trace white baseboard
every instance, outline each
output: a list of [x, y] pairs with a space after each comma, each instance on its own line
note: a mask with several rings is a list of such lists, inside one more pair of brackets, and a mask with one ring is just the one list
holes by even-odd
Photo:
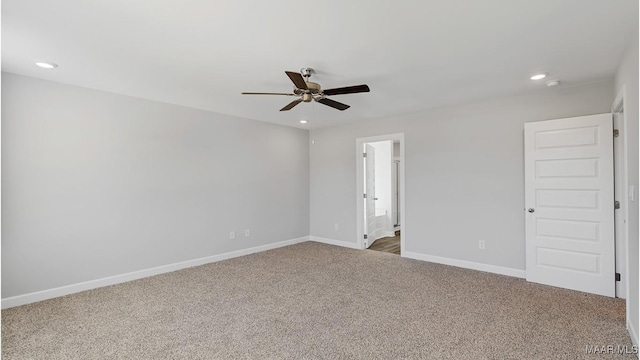
[[334, 245], [344, 247], [355, 249], [359, 249], [358, 244], [354, 242], [350, 242], [344, 241], [325, 238], [314, 236], [309, 236], [309, 240], [326, 244]]
[[414, 252], [402, 251], [402, 257], [447, 265], [493, 273], [515, 277], [522, 278], [526, 278], [526, 271], [517, 269], [468, 261], [423, 254]]
[[627, 318], [627, 328], [633, 344], [634, 345], [637, 347], [639, 346], [639, 342], [638, 333], [631, 322], [630, 319]]
[[2, 309], [18, 306], [93, 289], [125, 282], [174, 271], [242, 256], [309, 241], [309, 236], [303, 237], [245, 249], [238, 250], [226, 253], [161, 266], [108, 277], [60, 287], [1, 299], [1, 305]]

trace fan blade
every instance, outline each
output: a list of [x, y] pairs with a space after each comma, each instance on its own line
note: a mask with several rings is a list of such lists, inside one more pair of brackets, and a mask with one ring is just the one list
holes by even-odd
[[279, 110], [282, 111], [287, 111], [291, 109], [301, 102], [302, 102], [302, 99], [298, 99], [293, 101], [281, 109]]
[[322, 98], [316, 101], [319, 102], [323, 104], [337, 109], [341, 111], [343, 111], [349, 108], [350, 106], [333, 100], [326, 98]]
[[274, 93], [256, 92], [243, 92], [240, 94], [247, 95], [281, 95], [292, 96], [296, 96], [296, 94], [290, 93]]
[[353, 86], [338, 88], [328, 89], [323, 91], [324, 96], [325, 95], [333, 95], [348, 94], [355, 93], [368, 92], [370, 91], [369, 87], [365, 84], [362, 85]]
[[308, 88], [303, 77], [300, 73], [285, 71], [285, 72], [289, 77], [296, 87], [296, 88], [300, 89], [307, 90]]

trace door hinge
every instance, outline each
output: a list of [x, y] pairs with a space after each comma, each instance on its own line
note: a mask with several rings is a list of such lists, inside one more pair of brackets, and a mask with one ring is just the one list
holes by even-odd
[[621, 206], [620, 201], [614, 201], [614, 209], [620, 209]]
[[363, 198], [367, 199], [365, 198], [367, 198], [366, 194], [367, 193], [363, 194]]
[[366, 234], [364, 234], [364, 239], [367, 239], [368, 237], [368, 235]]
[[363, 157], [366, 158], [367, 157], [367, 153], [363, 153]]
[[621, 277], [620, 273], [615, 273], [615, 281], [621, 281]]
[[614, 138], [617, 137], [619, 137], [619, 129], [613, 129], [613, 134]]

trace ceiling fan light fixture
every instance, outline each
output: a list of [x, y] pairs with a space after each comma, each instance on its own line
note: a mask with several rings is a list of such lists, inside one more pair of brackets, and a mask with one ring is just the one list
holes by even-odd
[[543, 79], [548, 75], [545, 73], [541, 73], [533, 75], [529, 78], [532, 80], [539, 80]]
[[299, 122], [302, 124], [306, 124], [309, 122], [306, 120], [300, 120]]

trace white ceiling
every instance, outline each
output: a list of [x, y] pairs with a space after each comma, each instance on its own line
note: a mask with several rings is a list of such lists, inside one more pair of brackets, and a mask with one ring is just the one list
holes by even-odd
[[[544, 81], [535, 83], [528, 79], [531, 74], [542, 71], [562, 80], [564, 86], [611, 78], [633, 33], [638, 31], [638, 0], [400, 0], [396, 1], [332, 0], [305, 2], [295, 0], [180, 0], [2, 0], [2, 70], [14, 73], [248, 118], [304, 128], [315, 128], [422, 110], [434, 107], [520, 93], [545, 87]], [[367, 83], [371, 93], [333, 96], [334, 100], [350, 104], [351, 108], [343, 112], [318, 104], [301, 104], [288, 112], [277, 111], [293, 99], [289, 97], [239, 95], [243, 91], [290, 92], [293, 85], [283, 71], [298, 71], [303, 67], [312, 67], [318, 72], [310, 79], [328, 88]], [[37, 59], [60, 64], [56, 70], [46, 70], [35, 67]], [[299, 119], [309, 119], [309, 125], [299, 125]]]

